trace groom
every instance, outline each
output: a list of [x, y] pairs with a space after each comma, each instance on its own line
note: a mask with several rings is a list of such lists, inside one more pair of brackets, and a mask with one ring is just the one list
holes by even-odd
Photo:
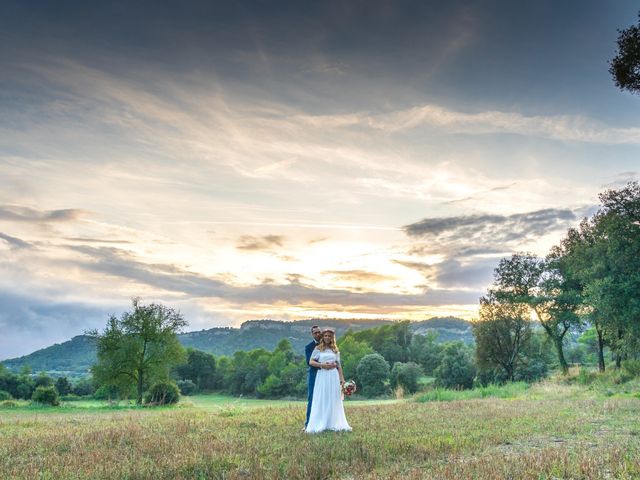
[[310, 329], [314, 340], [305, 346], [305, 355], [308, 368], [308, 400], [305, 425], [305, 430], [308, 423], [311, 410], [315, 380], [318, 368], [310, 366], [309, 363], [313, 351], [321, 340], [322, 336], [321, 328], [315, 325]]

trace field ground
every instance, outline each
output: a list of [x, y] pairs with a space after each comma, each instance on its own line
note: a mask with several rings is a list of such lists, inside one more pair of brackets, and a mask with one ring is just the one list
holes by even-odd
[[513, 387], [510, 392], [486, 391], [485, 398], [456, 399], [455, 393], [428, 400], [450, 401], [347, 401], [346, 410], [354, 432], [307, 435], [300, 431], [304, 418], [304, 403], [231, 398], [217, 395], [190, 396], [179, 407], [151, 408], [109, 407], [103, 402], [73, 402], [56, 409], [21, 407], [0, 409], [0, 479], [78, 479], [82, 478], [127, 479], [326, 479], [420, 479], [424, 478], [461, 479], [472, 478], [513, 479], [573, 478], [577, 479], [640, 478], [640, 400], [635, 385], [612, 391], [548, 382], [529, 387]]

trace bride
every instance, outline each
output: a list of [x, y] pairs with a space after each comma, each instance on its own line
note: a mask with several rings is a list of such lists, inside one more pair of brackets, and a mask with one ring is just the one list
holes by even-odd
[[326, 430], [339, 431], [352, 431], [345, 416], [341, 392], [344, 378], [340, 362], [340, 357], [335, 338], [335, 331], [330, 328], [325, 328], [322, 333], [322, 339], [313, 351], [309, 365], [320, 369], [317, 373], [315, 381], [309, 421], [305, 431], [310, 434]]

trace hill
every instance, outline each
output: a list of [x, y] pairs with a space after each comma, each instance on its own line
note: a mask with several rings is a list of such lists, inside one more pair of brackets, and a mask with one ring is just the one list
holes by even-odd
[[[294, 350], [302, 352], [304, 347], [310, 340], [310, 327], [315, 325], [335, 327], [338, 337], [349, 329], [362, 330], [393, 322], [386, 320], [323, 320], [312, 319], [292, 322], [272, 320], [251, 320], [243, 323], [240, 328], [220, 327], [183, 333], [178, 336], [183, 346], [193, 348], [219, 355], [231, 355], [236, 351], [260, 348], [273, 350], [281, 339], [286, 338], [291, 342]], [[45, 348], [22, 357], [6, 360], [1, 362], [12, 371], [18, 371], [25, 365], [30, 365], [34, 372], [46, 371], [52, 374], [73, 376], [84, 375], [95, 360], [95, 347], [89, 337], [80, 335], [68, 341]], [[438, 340], [442, 342], [454, 340], [461, 340], [471, 344], [473, 340], [470, 322], [452, 317], [429, 319], [411, 324], [412, 332], [425, 335], [429, 331], [436, 331], [439, 335]]]

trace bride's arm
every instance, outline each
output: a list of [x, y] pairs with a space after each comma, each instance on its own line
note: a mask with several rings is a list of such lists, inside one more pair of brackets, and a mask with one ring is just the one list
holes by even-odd
[[336, 369], [337, 369], [339, 374], [340, 380], [341, 385], [345, 383], [345, 381], [342, 369], [341, 364], [338, 357], [338, 361], [336, 363]]

